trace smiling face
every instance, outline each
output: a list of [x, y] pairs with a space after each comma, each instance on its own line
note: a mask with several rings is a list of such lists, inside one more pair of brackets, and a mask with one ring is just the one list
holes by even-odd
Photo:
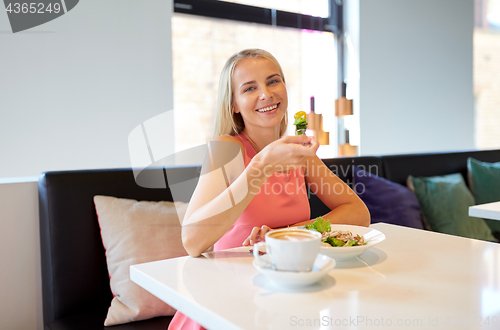
[[275, 128], [280, 129], [280, 125], [287, 108], [287, 91], [279, 70], [277, 66], [271, 61], [265, 58], [259, 57], [252, 57], [241, 60], [235, 67], [232, 79], [233, 101], [233, 108], [235, 113], [240, 113], [245, 124], [246, 129], [253, 130], [258, 127], [265, 128]]

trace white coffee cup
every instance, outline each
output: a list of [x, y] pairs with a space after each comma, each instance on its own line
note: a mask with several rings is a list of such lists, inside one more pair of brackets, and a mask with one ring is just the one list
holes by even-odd
[[[269, 231], [265, 236], [265, 242], [259, 242], [254, 245], [253, 253], [257, 263], [263, 267], [270, 267], [277, 270], [288, 271], [311, 271], [314, 265], [314, 262], [320, 250], [321, 236], [319, 232], [304, 229], [288, 228]], [[267, 260], [259, 255], [259, 249], [264, 246], [271, 262]]]

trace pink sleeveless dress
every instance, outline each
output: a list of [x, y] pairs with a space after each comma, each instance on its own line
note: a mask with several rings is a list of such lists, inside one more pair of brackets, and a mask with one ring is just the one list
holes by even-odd
[[[290, 170], [289, 174], [281, 173], [276, 173], [268, 179], [261, 188], [259, 192], [252, 200], [242, 214], [224, 236], [219, 239], [214, 246], [214, 251], [238, 247], [242, 246], [243, 241], [249, 236], [253, 227], [259, 227], [266, 225], [272, 228], [285, 227], [302, 221], [309, 220], [310, 214], [310, 209], [305, 182], [302, 168], [297, 170]], [[177, 312], [171, 322], [168, 329], [173, 330], [183, 329], [194, 330], [204, 329], [203, 327], [181, 313]], [[245, 168], [249, 164], [251, 160], [257, 153], [244, 135], [241, 134], [234, 137], [242, 142], [245, 150], [244, 158]]]

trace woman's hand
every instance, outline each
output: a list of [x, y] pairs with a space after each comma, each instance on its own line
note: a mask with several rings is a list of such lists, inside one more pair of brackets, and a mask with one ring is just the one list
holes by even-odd
[[276, 172], [285, 172], [291, 169], [296, 169], [304, 165], [306, 158], [315, 155], [318, 148], [319, 144], [313, 137], [309, 137], [304, 135], [298, 136], [286, 136], [271, 143], [259, 152], [257, 156], [257, 161], [260, 162], [266, 176], [270, 176]]
[[244, 242], [241, 244], [244, 246], [254, 245], [256, 243], [260, 241], [265, 241], [265, 234], [273, 229], [271, 229], [271, 228], [266, 225], [261, 226], [263, 227], [255, 227], [253, 228], [251, 233], [248, 238], [246, 238]]

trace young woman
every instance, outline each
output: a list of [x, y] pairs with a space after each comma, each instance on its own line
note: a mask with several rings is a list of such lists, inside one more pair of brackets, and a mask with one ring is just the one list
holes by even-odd
[[[345, 183], [333, 174], [315, 154], [319, 145], [311, 136], [283, 136], [287, 123], [287, 92], [283, 72], [277, 60], [268, 52], [258, 49], [248, 49], [233, 55], [227, 62], [221, 73], [214, 140], [209, 146], [209, 156], [203, 167], [199, 182], [190, 202], [182, 225], [182, 238], [185, 249], [191, 256], [196, 257], [212, 246], [217, 250], [252, 244], [264, 239], [264, 235], [271, 229], [293, 225], [302, 225], [315, 221], [310, 219], [310, 211], [305, 183], [332, 211], [322, 217], [333, 223], [339, 223], [366, 226], [370, 225], [370, 215], [365, 205]], [[169, 329], [201, 329], [199, 325], [178, 312], [172, 321]]]

